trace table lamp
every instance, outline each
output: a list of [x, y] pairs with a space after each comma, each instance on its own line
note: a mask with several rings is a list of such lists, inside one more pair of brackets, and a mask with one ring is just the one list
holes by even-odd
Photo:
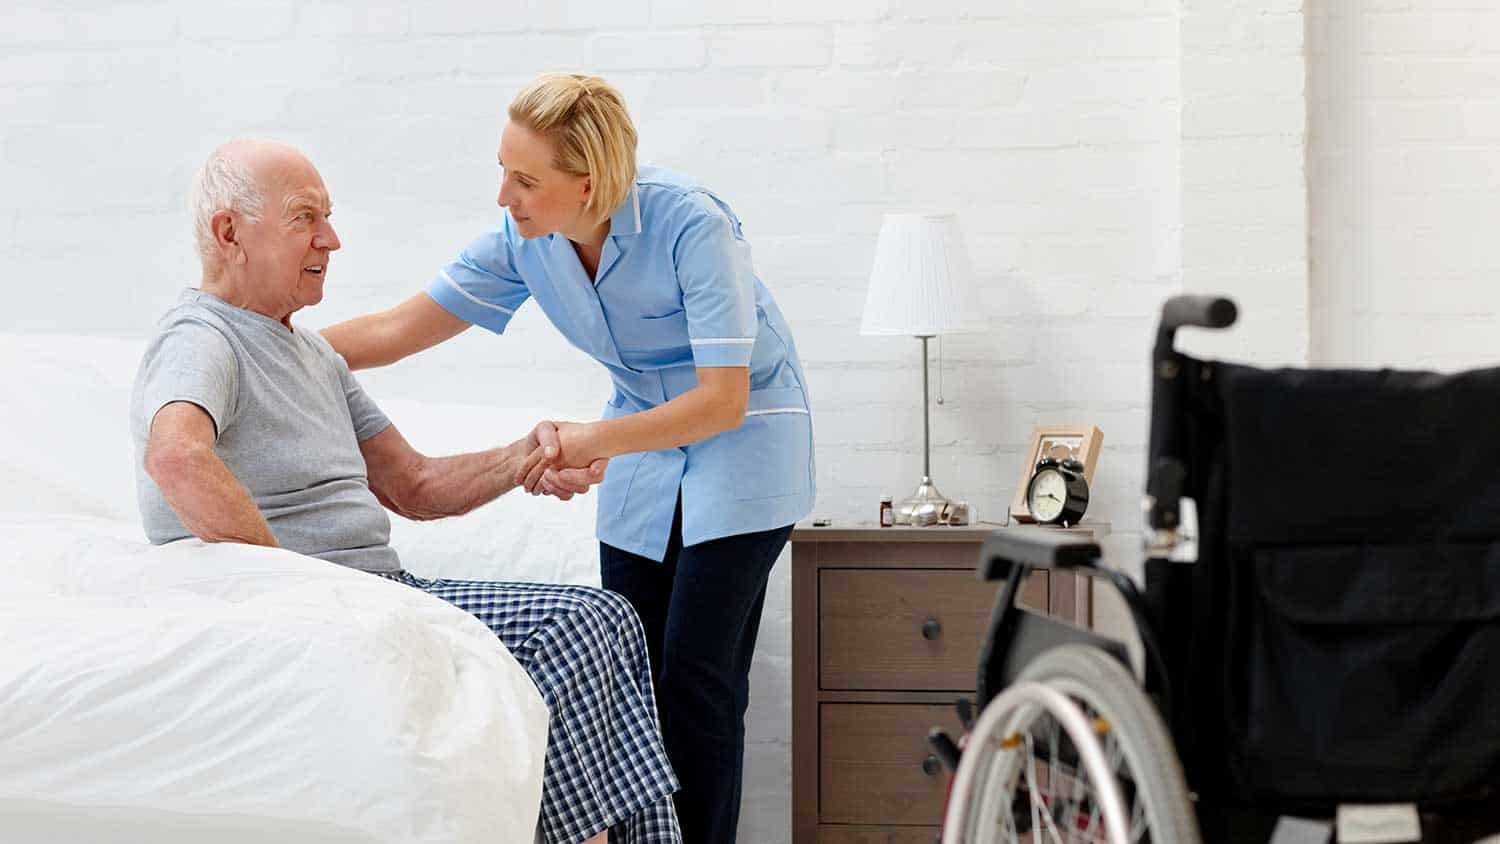
[[915, 493], [897, 505], [894, 520], [899, 524], [934, 524], [951, 502], [937, 490], [931, 479], [928, 356], [928, 340], [939, 335], [983, 331], [985, 326], [974, 292], [971, 269], [956, 214], [885, 214], [875, 250], [875, 257], [860, 332], [865, 336], [904, 335], [916, 337], [922, 344], [923, 376], [923, 475]]

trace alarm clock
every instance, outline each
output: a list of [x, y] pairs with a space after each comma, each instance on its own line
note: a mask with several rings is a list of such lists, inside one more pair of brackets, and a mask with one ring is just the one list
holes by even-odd
[[1025, 499], [1032, 518], [1039, 523], [1067, 526], [1076, 525], [1086, 510], [1089, 500], [1089, 490], [1082, 463], [1072, 458], [1059, 461], [1048, 456], [1038, 462], [1027, 486]]

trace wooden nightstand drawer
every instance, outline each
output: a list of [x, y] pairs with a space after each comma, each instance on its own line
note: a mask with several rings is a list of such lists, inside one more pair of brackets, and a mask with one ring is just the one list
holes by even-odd
[[[983, 543], [994, 531], [991, 527], [799, 528], [792, 533], [792, 844], [927, 844], [939, 830], [949, 776], [946, 771], [924, 772], [923, 763], [932, 755], [925, 736], [934, 725], [960, 736], [953, 701], [974, 695], [980, 651], [1000, 584], [981, 581], [975, 572]], [[1034, 571], [1018, 592], [1017, 603], [1088, 625], [1092, 598], [1082, 575]], [[1102, 526], [1069, 529], [1096, 538]], [[1004, 530], [1049, 530], [1028, 526]]]
[[941, 844], [941, 827], [919, 827], [832, 825], [817, 826], [817, 844]]
[[979, 581], [971, 570], [825, 569], [819, 573], [820, 687], [824, 689], [874, 690], [891, 689], [972, 691], [975, 687], [978, 653], [985, 633], [998, 585]]
[[957, 735], [958, 723], [952, 705], [869, 704], [823, 704], [820, 708], [820, 823], [920, 826], [940, 825], [950, 773], [940, 767], [930, 774], [922, 766], [933, 754], [925, 739], [931, 726], [942, 726]]

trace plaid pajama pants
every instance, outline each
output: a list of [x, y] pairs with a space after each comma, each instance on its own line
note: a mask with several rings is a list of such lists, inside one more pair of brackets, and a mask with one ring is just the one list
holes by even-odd
[[543, 784], [541, 826], [547, 844], [575, 844], [611, 827], [612, 843], [682, 842], [671, 796], [679, 787], [661, 742], [646, 647], [639, 619], [625, 598], [599, 588], [546, 584], [423, 579], [405, 572], [381, 575], [433, 594], [477, 617], [493, 630], [535, 682], [551, 714]]

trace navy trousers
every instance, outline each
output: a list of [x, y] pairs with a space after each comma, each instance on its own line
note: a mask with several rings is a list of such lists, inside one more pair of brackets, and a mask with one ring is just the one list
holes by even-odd
[[644, 628], [666, 752], [682, 786], [674, 801], [685, 844], [732, 844], [735, 840], [741, 799], [744, 747], [744, 718], [748, 703], [750, 670], [770, 571], [790, 536], [792, 526], [712, 540], [682, 547], [680, 499], [665, 560], [661, 563], [600, 543], [602, 586], [625, 597], [637, 611]]

